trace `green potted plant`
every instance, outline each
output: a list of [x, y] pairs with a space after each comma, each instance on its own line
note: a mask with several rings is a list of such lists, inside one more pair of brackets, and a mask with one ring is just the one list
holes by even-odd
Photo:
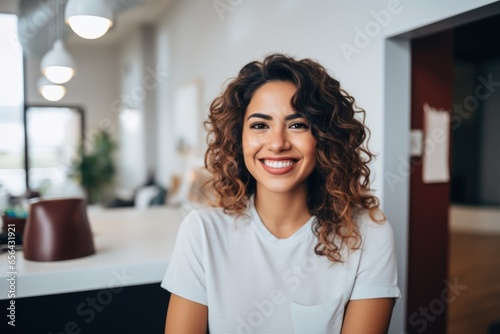
[[117, 147], [116, 143], [113, 141], [109, 132], [100, 128], [92, 139], [92, 147], [87, 152], [82, 144], [80, 151], [80, 155], [73, 163], [71, 176], [76, 179], [86, 192], [87, 200], [89, 204], [93, 204], [98, 203], [105, 204], [109, 197], [116, 172], [115, 165], [112, 157], [114, 152]]
[[15, 233], [20, 235], [23, 234], [25, 225], [27, 218], [28, 213], [27, 210], [27, 202], [23, 203], [19, 203], [14, 205], [10, 205], [5, 208], [1, 214], [2, 222], [3, 222], [2, 227], [2, 232], [8, 233], [10, 227], [14, 227]]

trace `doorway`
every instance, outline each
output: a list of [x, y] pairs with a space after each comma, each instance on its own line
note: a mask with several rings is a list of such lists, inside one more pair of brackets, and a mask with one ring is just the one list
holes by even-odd
[[454, 29], [454, 45], [453, 115], [451, 123], [451, 186], [449, 232], [449, 279], [457, 277], [464, 289], [456, 299], [448, 305], [447, 334], [486, 333], [500, 333], [500, 242], [500, 134], [498, 130], [500, 126], [500, 39], [497, 35], [500, 30], [500, 15], [495, 15]]
[[[451, 299], [448, 291], [456, 287], [448, 276], [448, 240], [453, 243], [453, 237], [449, 239], [448, 228], [448, 218], [450, 203], [450, 195], [441, 195], [440, 212], [445, 212], [438, 221], [437, 225], [421, 223], [416, 225], [411, 223], [410, 208], [412, 204], [418, 209], [419, 201], [411, 202], [413, 189], [410, 180], [419, 173], [410, 160], [410, 140], [412, 95], [411, 94], [412, 70], [412, 42], [418, 39], [447, 31], [452, 31], [458, 27], [493, 16], [500, 13], [500, 3], [494, 3], [469, 12], [420, 28], [387, 38], [385, 42], [385, 106], [386, 110], [384, 152], [384, 200], [386, 204], [384, 210], [392, 221], [404, 222], [394, 226], [395, 235], [398, 240], [397, 245], [399, 264], [399, 279], [403, 294], [401, 301], [403, 305], [395, 308], [393, 318], [403, 319], [404, 323], [400, 328], [406, 329], [406, 333], [447, 333], [447, 316]], [[438, 245], [434, 251], [421, 256], [419, 261], [412, 260], [412, 254], [418, 254], [419, 247], [434, 249], [434, 245]], [[457, 184], [453, 179], [454, 175], [450, 175], [450, 181], [446, 184], [452, 194]], [[435, 229], [439, 230], [438, 237], [430, 243], [428, 236]], [[447, 109], [445, 105], [436, 107], [452, 110], [453, 95]], [[423, 280], [415, 280], [415, 272], [420, 274]], [[417, 315], [412, 318], [414, 324], [410, 324], [410, 317], [417, 311]], [[425, 210], [424, 201], [419, 210]], [[421, 194], [420, 198], [427, 198], [425, 194]], [[453, 142], [454, 138], [450, 136], [449, 140]], [[433, 196], [431, 191], [427, 195]], [[471, 304], [468, 308], [475, 308]], [[421, 322], [425, 320], [425, 327]], [[457, 281], [458, 286], [463, 285]], [[416, 229], [417, 233], [411, 229]]]

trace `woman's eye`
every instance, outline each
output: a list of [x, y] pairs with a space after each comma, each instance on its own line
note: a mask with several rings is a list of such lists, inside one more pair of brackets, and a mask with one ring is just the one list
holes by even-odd
[[307, 123], [303, 123], [299, 122], [300, 123], [294, 123], [290, 125], [290, 128], [295, 129], [308, 129], [308, 127], [309, 127]]
[[250, 127], [250, 128], [255, 129], [263, 129], [267, 128], [267, 125], [263, 123], [254, 123], [256, 124], [252, 124]]

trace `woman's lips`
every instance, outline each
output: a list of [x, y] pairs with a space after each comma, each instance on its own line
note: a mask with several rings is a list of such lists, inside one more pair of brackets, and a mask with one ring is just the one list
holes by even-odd
[[297, 160], [293, 159], [260, 159], [259, 161], [261, 162], [264, 169], [269, 173], [274, 175], [278, 175], [285, 174], [293, 170], [296, 164]]

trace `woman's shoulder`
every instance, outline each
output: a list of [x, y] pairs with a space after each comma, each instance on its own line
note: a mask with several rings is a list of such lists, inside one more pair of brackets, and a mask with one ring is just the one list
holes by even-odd
[[371, 217], [369, 210], [363, 209], [356, 211], [353, 215], [353, 219], [356, 224], [361, 239], [355, 252], [358, 254], [365, 254], [360, 257], [366, 260], [363, 261], [372, 261], [377, 262], [379, 259], [394, 253], [395, 251], [395, 243], [394, 234], [391, 225], [387, 220], [381, 221], [377, 221]]
[[391, 225], [387, 219], [383, 218], [382, 212], [376, 212], [373, 218], [368, 209], [361, 208], [354, 210], [353, 217], [362, 236], [368, 237], [372, 236], [383, 237], [383, 236], [392, 238], [393, 234]]

